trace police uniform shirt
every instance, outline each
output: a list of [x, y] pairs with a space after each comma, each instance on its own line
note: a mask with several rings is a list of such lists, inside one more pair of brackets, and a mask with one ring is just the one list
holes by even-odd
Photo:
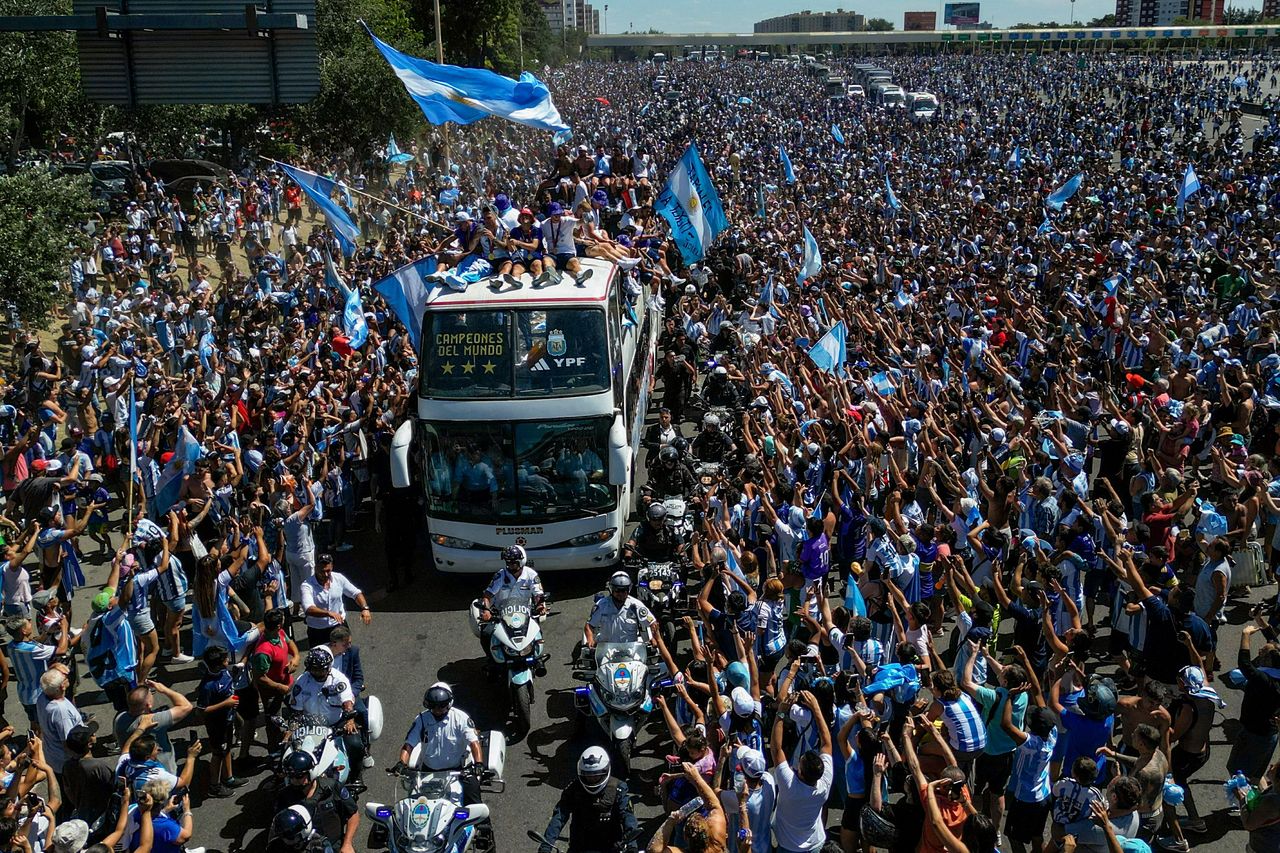
[[296, 711], [320, 717], [329, 725], [335, 724], [342, 715], [344, 704], [348, 702], [354, 703], [355, 698], [349, 681], [345, 675], [335, 669], [331, 669], [328, 678], [321, 684], [308, 671], [297, 678], [289, 694], [289, 706]]
[[513, 577], [508, 570], [504, 568], [495, 574], [485, 591], [490, 596], [496, 596], [499, 592], [509, 588], [528, 588], [536, 592], [541, 590], [540, 578], [532, 567], [524, 566], [517, 577]]
[[439, 720], [429, 710], [420, 713], [409, 730], [405, 742], [411, 746], [421, 743], [420, 766], [430, 770], [445, 770], [461, 768], [471, 756], [470, 745], [479, 741], [477, 728], [468, 714], [454, 706], [443, 719]]
[[647, 641], [649, 634], [649, 627], [656, 623], [656, 619], [648, 608], [635, 597], [629, 596], [620, 609], [611, 595], [607, 595], [596, 602], [590, 616], [589, 622], [595, 634], [597, 642], [612, 643], [622, 643]]

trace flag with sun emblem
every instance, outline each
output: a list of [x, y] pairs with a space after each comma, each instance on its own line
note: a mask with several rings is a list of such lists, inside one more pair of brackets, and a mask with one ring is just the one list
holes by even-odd
[[669, 176], [666, 186], [653, 205], [653, 209], [668, 222], [685, 264], [693, 263], [704, 257], [717, 235], [727, 228], [728, 224], [721, 201], [700, 157], [695, 143], [691, 143]]
[[469, 124], [491, 115], [555, 133], [569, 131], [569, 126], [561, 117], [545, 84], [528, 72], [523, 72], [517, 81], [485, 69], [438, 64], [401, 53], [380, 40], [366, 27], [374, 43], [430, 123], [438, 125], [449, 122]]

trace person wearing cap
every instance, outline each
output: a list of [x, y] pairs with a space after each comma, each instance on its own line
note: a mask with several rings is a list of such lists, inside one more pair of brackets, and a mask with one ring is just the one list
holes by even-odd
[[583, 287], [586, 280], [592, 276], [593, 270], [583, 269], [579, 261], [573, 232], [579, 221], [572, 216], [566, 216], [564, 207], [558, 202], [552, 201], [547, 208], [547, 216], [541, 227], [544, 243], [545, 264], [543, 273], [534, 279], [534, 287], [544, 286], [557, 273], [568, 273], [578, 287]]
[[332, 556], [326, 553], [318, 557], [313, 575], [302, 584], [301, 601], [306, 620], [308, 643], [311, 648], [326, 645], [333, 627], [346, 624], [345, 598], [350, 598], [358, 604], [363, 624], [368, 625], [371, 621], [371, 613], [365, 594], [342, 574], [334, 571]]
[[734, 785], [723, 785], [719, 796], [728, 824], [728, 838], [740, 840], [738, 850], [753, 853], [772, 853], [772, 822], [777, 796], [776, 778], [767, 771], [767, 764], [764, 754], [758, 749], [739, 746], [730, 750], [724, 768], [733, 773]]
[[[17, 682], [17, 694], [29, 721], [36, 722], [36, 707], [41, 692], [40, 679], [50, 666], [63, 659], [67, 652], [71, 634], [64, 614], [57, 624], [37, 637], [32, 621], [27, 616], [13, 616], [6, 620], [5, 626], [11, 638], [7, 651], [8, 662]], [[57, 637], [56, 642], [46, 642], [54, 633]], [[49, 591], [42, 591], [47, 601]]]
[[117, 777], [115, 760], [107, 758], [96, 758], [91, 755], [92, 749], [97, 740], [94, 727], [80, 724], [69, 731], [64, 742], [66, 758], [61, 775], [61, 787], [65, 802], [77, 819], [93, 825], [106, 815], [116, 788]]
[[82, 819], [78, 818], [60, 823], [54, 831], [51, 846], [52, 853], [81, 853], [88, 844], [90, 833], [89, 823]]
[[138, 643], [127, 618], [127, 604], [132, 595], [133, 576], [121, 576], [125, 552], [123, 548], [116, 554], [105, 588], [91, 599], [92, 616], [80, 636], [80, 641], [85, 650], [85, 660], [92, 678], [104, 692], [117, 712], [125, 712], [128, 706], [128, 694], [136, 685], [135, 672], [139, 656]]

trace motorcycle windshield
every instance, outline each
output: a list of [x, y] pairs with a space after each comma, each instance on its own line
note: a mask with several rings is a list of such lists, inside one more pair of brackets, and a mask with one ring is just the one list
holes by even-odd
[[509, 627], [517, 630], [522, 629], [527, 625], [533, 609], [533, 589], [516, 586], [502, 591], [495, 597], [493, 606], [502, 621]]
[[647, 658], [647, 649], [643, 643], [598, 643], [596, 650], [597, 666], [604, 666], [609, 664], [625, 662], [645, 662]]

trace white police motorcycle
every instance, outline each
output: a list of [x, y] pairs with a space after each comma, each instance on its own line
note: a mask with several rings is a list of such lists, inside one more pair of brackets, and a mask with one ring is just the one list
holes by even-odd
[[[297, 713], [280, 720], [283, 733], [281, 763], [292, 753], [300, 751], [309, 753], [315, 760], [315, 768], [310, 772], [313, 779], [326, 776], [342, 784], [347, 784], [351, 773], [350, 760], [343, 742], [344, 728], [347, 721], [355, 716], [355, 711], [344, 714], [335, 725], [329, 725], [323, 717], [307, 713]], [[368, 733], [370, 744], [380, 738], [383, 725], [383, 715], [380, 702], [374, 695], [367, 699], [368, 715]]]
[[597, 643], [592, 657], [584, 642], [583, 653], [573, 677], [588, 684], [575, 689], [575, 706], [580, 714], [594, 718], [608, 739], [611, 754], [622, 778], [628, 774], [637, 731], [653, 707], [651, 691], [671, 685], [670, 679], [658, 680], [667, 667], [662, 663], [651, 664], [646, 643]]
[[480, 640], [491, 663], [490, 672], [505, 670], [511, 707], [517, 717], [517, 732], [524, 733], [530, 732], [533, 700], [533, 678], [545, 676], [548, 654], [544, 653], [540, 622], [545, 616], [545, 596], [537, 593], [527, 584], [519, 584], [502, 590], [493, 598], [490, 621], [491, 631], [486, 631], [481, 619], [483, 604], [479, 599], [472, 601], [469, 611], [469, 623], [473, 634]]
[[499, 793], [506, 787], [502, 777], [505, 764], [506, 740], [500, 732], [488, 732], [482, 739], [484, 766], [473, 765], [461, 770], [432, 771], [421, 767], [421, 745], [414, 746], [406, 766], [387, 769], [387, 773], [398, 777], [390, 803], [368, 802], [365, 806], [366, 815], [373, 822], [368, 845], [370, 849], [386, 849], [394, 853], [478, 853], [483, 849], [492, 853], [492, 844], [486, 848], [477, 842], [478, 828], [490, 820], [490, 810], [486, 804], [462, 805], [464, 774], [478, 773], [486, 790]]

